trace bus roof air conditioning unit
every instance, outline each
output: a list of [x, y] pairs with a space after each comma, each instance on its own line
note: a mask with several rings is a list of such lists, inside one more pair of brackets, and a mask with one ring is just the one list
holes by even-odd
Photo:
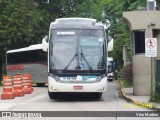
[[154, 0], [147, 0], [147, 11], [151, 10], [155, 10], [156, 8], [156, 1]]

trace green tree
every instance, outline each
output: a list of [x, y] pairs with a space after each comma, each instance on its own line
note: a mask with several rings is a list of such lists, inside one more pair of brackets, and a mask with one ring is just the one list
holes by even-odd
[[[146, 7], [146, 5], [147, 1], [141, 0], [103, 0], [102, 4], [105, 15], [106, 20], [108, 20], [109, 26], [108, 34], [112, 36], [114, 39], [114, 48], [112, 52], [111, 53], [111, 57], [112, 55], [118, 65], [118, 70], [122, 68], [123, 62], [122, 57], [123, 45], [127, 45], [130, 46], [131, 44], [130, 36], [130, 32], [128, 26], [123, 22], [122, 13], [122, 12], [127, 11], [137, 10], [138, 7]], [[159, 9], [160, 4], [160, 0], [157, 0], [157, 5]]]
[[2, 68], [2, 64], [5, 60], [5, 54], [7, 50], [11, 49], [15, 49], [23, 47], [26, 47], [32, 44], [42, 43], [41, 42], [41, 41], [43, 37], [48, 31], [49, 24], [47, 20], [46, 18], [48, 17], [47, 13], [45, 11], [38, 9], [38, 6], [31, 0], [20, 0], [22, 1], [16, 0], [1, 0], [0, 5], [1, 3], [2, 8], [0, 10], [0, 54], [0, 69]]
[[47, 0], [35, 0], [35, 1], [39, 6], [39, 8], [44, 9], [49, 13], [50, 17], [52, 17], [52, 21], [53, 20], [57, 18], [66, 17], [85, 17], [94, 18], [100, 20], [102, 19], [102, 10], [101, 5], [99, 0], [50, 0], [50, 3], [48, 4], [46, 4]]
[[[123, 63], [122, 58], [122, 49], [124, 44], [130, 45], [130, 36], [129, 30], [127, 26], [123, 21], [122, 14], [123, 11], [127, 11], [136, 10], [137, 7], [146, 6], [146, 1], [142, 0], [50, 0], [50, 2], [48, 5], [47, 0], [0, 0], [0, 74], [1, 72], [2, 64], [5, 60], [5, 55], [6, 51], [10, 49], [14, 49], [28, 46], [34, 44], [41, 43], [42, 38], [48, 33], [49, 26], [50, 22], [55, 20], [56, 18], [65, 17], [82, 17], [93, 18], [97, 19], [108, 25], [108, 34], [114, 38], [114, 50], [110, 53], [116, 61], [119, 69], [121, 68]], [[160, 5], [160, 0], [157, 0], [158, 9]]]

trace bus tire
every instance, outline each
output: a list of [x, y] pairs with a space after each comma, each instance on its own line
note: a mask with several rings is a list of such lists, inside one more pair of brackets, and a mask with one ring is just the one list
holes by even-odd
[[59, 93], [51, 92], [48, 91], [48, 96], [49, 94], [50, 99], [58, 99], [59, 97]]
[[94, 93], [94, 98], [97, 99], [101, 99], [102, 95], [102, 93], [101, 92], [98, 92]]
[[114, 80], [112, 79], [108, 79], [109, 82], [112, 82]]
[[45, 83], [36, 83], [38, 87], [44, 87], [45, 85]]

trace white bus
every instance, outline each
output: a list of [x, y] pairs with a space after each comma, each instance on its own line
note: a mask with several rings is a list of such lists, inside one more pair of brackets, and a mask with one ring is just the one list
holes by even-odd
[[108, 72], [107, 77], [108, 81], [113, 81], [113, 79], [115, 68], [115, 63], [112, 57], [108, 57], [107, 62], [108, 68]]
[[24, 74], [28, 73], [32, 75], [32, 82], [37, 84], [39, 86], [44, 86], [48, 81], [47, 82], [48, 74], [47, 76], [48, 72], [47, 55], [42, 49], [42, 44], [38, 44], [36, 45], [32, 45], [28, 47], [12, 50], [7, 51], [6, 56], [7, 74], [10, 75], [16, 75], [17, 73]]
[[100, 23], [97, 23], [95, 19], [81, 18], [59, 18], [50, 24], [49, 35], [44, 38], [42, 42], [42, 47], [44, 51], [48, 51], [48, 93], [50, 98], [53, 99], [59, 98], [60, 94], [71, 93], [89, 93], [98, 98], [102, 97], [102, 93], [106, 91], [107, 85], [107, 56], [108, 50], [112, 50], [112, 48], [107, 48], [108, 44], [107, 43], [107, 39], [104, 25]]

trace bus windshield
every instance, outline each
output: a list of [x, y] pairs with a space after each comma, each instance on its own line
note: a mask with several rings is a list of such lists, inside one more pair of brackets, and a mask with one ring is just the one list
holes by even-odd
[[68, 30], [53, 30], [51, 33], [50, 55], [50, 67], [51, 69], [66, 70], [100, 70], [105, 69], [105, 60], [104, 53], [105, 50], [104, 34], [103, 30], [91, 29], [92, 30], [80, 29], [73, 30], [75, 29], [72, 29]]

